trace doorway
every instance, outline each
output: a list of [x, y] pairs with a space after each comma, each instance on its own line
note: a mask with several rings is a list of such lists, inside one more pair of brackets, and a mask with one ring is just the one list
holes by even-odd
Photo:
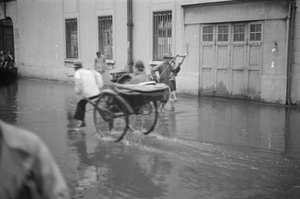
[[7, 19], [1, 20], [0, 21], [0, 51], [2, 51], [5, 53], [9, 51], [10, 51], [13, 56], [14, 56], [14, 45], [13, 22], [11, 18], [9, 17], [5, 18]]
[[260, 99], [261, 85], [262, 55], [263, 35], [263, 22], [260, 21], [256, 22], [231, 23], [211, 24], [204, 24], [200, 26], [200, 82], [201, 94], [204, 94], [220, 96], [231, 96], [245, 98], [245, 97], [256, 98]]

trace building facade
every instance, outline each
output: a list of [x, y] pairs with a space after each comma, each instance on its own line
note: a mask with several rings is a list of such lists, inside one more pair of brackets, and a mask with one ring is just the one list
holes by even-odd
[[[152, 65], [160, 63], [164, 54], [188, 53], [177, 78], [178, 92], [200, 96], [215, 96], [246, 99], [271, 103], [300, 105], [300, 13], [298, 8], [300, 0], [40, 0], [24, 1], [18, 0], [5, 2], [6, 17], [11, 18], [13, 25], [15, 58], [19, 68], [19, 72], [21, 76], [71, 81], [73, 70], [70, 66], [73, 61], [78, 59], [82, 60], [85, 67], [92, 68], [96, 52], [100, 50], [106, 55], [109, 72], [131, 71], [133, 63], [140, 58], [146, 65], [148, 74]], [[110, 83], [108, 74], [106, 84]]]

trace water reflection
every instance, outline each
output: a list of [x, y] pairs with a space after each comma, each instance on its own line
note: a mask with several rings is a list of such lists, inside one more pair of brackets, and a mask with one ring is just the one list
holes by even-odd
[[300, 122], [300, 109], [296, 108], [286, 108], [286, 115], [284, 131], [285, 131], [284, 137], [285, 143], [285, 154], [300, 159], [300, 136], [299, 132], [300, 126], [299, 120]]
[[[136, 154], [137, 150], [129, 147], [123, 144], [117, 144], [113, 142], [99, 141], [98, 145], [93, 148], [94, 152], [88, 152], [88, 148], [87, 146], [92, 144], [91, 140], [86, 139], [86, 135], [84, 131], [80, 130], [69, 130], [68, 132], [69, 146], [73, 154], [78, 156], [78, 163], [76, 167], [77, 173], [77, 178], [72, 181], [73, 193], [74, 198], [91, 198], [87, 196], [93, 194], [103, 198], [145, 198], [146, 195], [149, 198], [154, 198], [161, 195], [163, 188], [158, 185], [161, 177], [167, 173], [165, 170], [171, 168], [165, 164], [161, 165], [162, 161], [155, 161], [156, 157], [149, 157], [147, 153], [146, 155]], [[163, 174], [158, 176], [157, 177], [156, 182], [150, 177], [156, 172]], [[165, 171], [158, 171], [162, 169]]]
[[157, 121], [156, 128], [155, 126], [155, 131], [159, 131], [161, 136], [170, 137], [170, 138], [174, 137], [177, 131], [176, 125], [177, 125], [176, 113], [172, 111], [168, 113], [165, 113], [159, 114]]
[[[101, 196], [105, 196], [109, 198], [143, 198], [147, 195], [147, 198], [154, 198], [161, 195], [163, 189], [160, 185], [155, 183], [151, 178], [153, 170], [162, 169], [167, 169], [166, 165], [160, 168], [156, 161], [150, 161], [154, 164], [150, 165], [141, 164], [145, 161], [149, 162], [148, 155], [146, 155], [146, 160], [140, 153], [137, 157], [133, 150], [128, 150], [121, 144], [116, 145], [112, 143], [111, 144], [101, 145], [99, 144], [95, 151], [97, 166], [99, 173], [98, 179], [99, 179], [98, 189]], [[151, 167], [150, 171], [145, 169], [149, 169], [149, 165]], [[159, 171], [155, 171], [156, 174]]]
[[176, 110], [172, 112], [166, 112], [160, 115], [155, 131], [147, 136], [136, 134], [132, 132], [127, 135], [127, 141], [119, 144], [95, 137], [96, 132], [93, 123], [92, 111], [86, 112], [87, 126], [82, 130], [75, 130], [71, 128], [73, 124], [73, 116], [76, 105], [76, 98], [72, 86], [64, 83], [32, 80], [20, 80], [17, 85], [0, 89], [0, 116], [18, 125], [24, 126], [38, 134], [46, 142], [62, 170], [71, 188], [73, 198], [185, 198], [292, 198], [291, 190], [296, 190], [300, 183], [300, 144], [299, 124], [300, 115], [299, 108], [288, 108], [221, 99], [197, 98], [181, 96], [176, 104]]
[[[155, 131], [159, 132], [160, 135], [171, 138], [177, 137], [178, 138], [210, 143], [241, 146], [282, 153], [299, 158], [300, 140], [300, 135], [297, 133], [300, 126], [299, 120], [300, 116], [299, 108], [286, 108], [279, 106], [269, 106], [261, 104], [239, 101], [204, 98], [181, 97], [181, 102], [175, 103], [176, 107], [175, 112], [167, 112], [159, 116]], [[73, 114], [76, 104], [76, 98], [74, 94], [72, 85], [61, 84], [57, 82], [51, 82], [36, 80], [30, 80], [22, 79], [12, 84], [0, 87], [0, 118], [11, 123], [20, 125], [34, 131], [45, 131], [45, 127], [50, 130], [54, 128], [59, 131], [66, 127], [71, 127], [73, 123]], [[48, 137], [48, 133], [41, 133], [41, 137]], [[92, 117], [87, 113], [87, 118], [92, 121]], [[64, 114], [67, 118], [63, 119]], [[51, 125], [56, 122], [55, 126]]]
[[12, 124], [16, 124], [17, 120], [17, 108], [18, 110], [17, 104], [17, 100], [16, 99], [18, 90], [18, 86], [17, 82], [12, 82], [11, 84], [1, 85], [0, 83], [0, 119], [2, 119], [2, 120]]
[[[229, 145], [232, 146], [241, 146], [259, 149], [262, 150], [269, 150], [275, 152], [288, 154], [294, 157], [299, 157], [299, 149], [298, 145], [292, 144], [300, 141], [300, 136], [296, 133], [299, 128], [298, 120], [299, 122], [300, 116], [298, 108], [286, 108], [279, 106], [269, 106], [260, 104], [216, 99], [202, 98], [197, 102], [193, 101], [194, 99], [186, 98], [187, 105], [183, 105], [179, 108], [186, 110], [186, 112], [178, 113], [176, 117], [178, 118], [177, 127], [177, 132], [176, 136], [183, 139], [189, 139], [197, 141]], [[189, 103], [198, 103], [198, 107], [189, 106]]]

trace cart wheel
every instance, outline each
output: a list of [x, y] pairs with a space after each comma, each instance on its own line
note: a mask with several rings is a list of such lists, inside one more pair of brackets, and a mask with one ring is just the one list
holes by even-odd
[[135, 110], [135, 114], [131, 115], [130, 114], [129, 126], [132, 131], [137, 131], [141, 132], [146, 135], [153, 131], [157, 122], [158, 113], [157, 108], [157, 103], [154, 101], [150, 101], [141, 107], [137, 110]]
[[94, 122], [97, 132], [103, 137], [111, 137], [114, 141], [118, 142], [122, 140], [126, 133], [128, 129], [129, 111], [126, 105], [127, 102], [117, 94], [112, 92], [108, 92], [102, 91], [95, 105], [94, 110]]

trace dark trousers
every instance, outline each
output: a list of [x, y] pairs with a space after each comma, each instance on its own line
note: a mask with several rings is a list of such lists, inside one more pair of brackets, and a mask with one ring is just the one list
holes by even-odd
[[[74, 117], [74, 119], [84, 121], [85, 117], [86, 108], [86, 104], [89, 102], [85, 99], [81, 99], [77, 104], [76, 111]], [[98, 96], [99, 95], [88, 98], [89, 99], [91, 100], [97, 98]]]

